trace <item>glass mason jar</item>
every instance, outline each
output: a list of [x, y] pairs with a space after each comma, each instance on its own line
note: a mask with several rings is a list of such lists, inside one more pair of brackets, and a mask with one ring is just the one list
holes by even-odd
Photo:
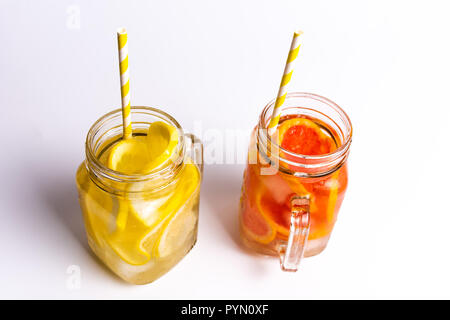
[[241, 236], [245, 245], [251, 249], [262, 254], [278, 256], [283, 271], [296, 271], [302, 257], [314, 256], [325, 249], [337, 217], [347, 186], [347, 162], [352, 136], [352, 125], [346, 113], [335, 103], [323, 97], [308, 93], [289, 93], [281, 110], [280, 124], [284, 119], [301, 118], [312, 120], [322, 133], [333, 139], [336, 149], [330, 153], [318, 155], [304, 155], [291, 152], [278, 145], [277, 140], [270, 137], [267, 128], [273, 111], [274, 101], [270, 102], [262, 111], [258, 124], [252, 132], [249, 149], [248, 164], [244, 173], [239, 216]]
[[196, 242], [199, 207], [200, 184], [202, 176], [203, 148], [201, 142], [192, 135], [184, 133], [177, 121], [169, 115], [157, 109], [148, 107], [131, 107], [133, 136], [145, 136], [151, 123], [155, 121], [162, 121], [176, 128], [178, 132], [179, 139], [171, 158], [162, 165], [145, 175], [127, 175], [110, 169], [105, 165], [108, 152], [112, 146], [122, 138], [122, 115], [120, 109], [108, 113], [95, 122], [87, 134], [85, 149], [86, 159], [78, 168], [76, 176], [80, 204], [84, 219], [89, 246], [93, 251], [113, 272], [126, 281], [135, 284], [145, 284], [153, 281], [167, 272], [189, 252]]

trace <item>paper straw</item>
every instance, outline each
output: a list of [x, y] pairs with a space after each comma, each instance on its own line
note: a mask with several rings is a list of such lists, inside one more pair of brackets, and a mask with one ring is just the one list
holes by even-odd
[[290, 81], [292, 76], [294, 63], [298, 55], [299, 50], [301, 45], [303, 32], [297, 29], [294, 33], [288, 57], [286, 63], [283, 75], [274, 107], [270, 123], [269, 122], [268, 131], [269, 135], [273, 134], [278, 124], [280, 117], [281, 113], [281, 109], [285, 101], [286, 96], [287, 92], [287, 86]]
[[123, 138], [126, 139], [130, 138], [132, 135], [132, 130], [130, 112], [130, 100], [129, 83], [128, 60], [128, 52], [127, 33], [125, 28], [120, 28], [117, 30], [117, 34], [119, 53], [119, 61], [121, 90], [122, 106], [123, 128]]

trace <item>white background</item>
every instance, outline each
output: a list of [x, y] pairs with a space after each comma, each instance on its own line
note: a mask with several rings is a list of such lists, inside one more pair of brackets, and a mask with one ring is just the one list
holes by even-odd
[[[446, 1], [47, 1], [2, 1], [0, 5], [0, 86], [2, 111], [0, 153], [0, 298], [132, 298], [155, 299], [269, 298], [274, 299], [308, 298], [450, 298], [450, 236], [449, 133], [450, 117], [449, 92], [450, 56], [448, 7]], [[328, 97], [343, 107], [353, 122], [354, 136], [349, 162], [349, 187], [329, 247], [320, 255], [303, 261], [300, 272], [281, 273], [276, 259], [251, 256], [241, 249], [237, 233], [237, 212], [243, 165], [206, 165], [202, 192], [198, 243], [187, 257], [167, 274], [152, 284], [141, 286], [128, 285], [113, 275], [96, 260], [87, 247], [75, 185], [75, 170], [84, 158], [84, 138], [91, 124], [104, 113], [120, 106], [119, 80], [115, 31], [118, 26], [126, 26], [129, 34], [130, 65], [132, 104], [157, 106], [172, 114], [188, 132], [200, 121], [204, 130], [240, 130], [247, 134], [256, 123], [260, 111], [276, 94], [293, 30], [298, 27], [305, 31], [305, 39], [289, 90], [312, 92]], [[71, 264], [81, 267], [81, 289], [69, 291], [67, 269]], [[73, 15], [79, 9], [79, 26]]]

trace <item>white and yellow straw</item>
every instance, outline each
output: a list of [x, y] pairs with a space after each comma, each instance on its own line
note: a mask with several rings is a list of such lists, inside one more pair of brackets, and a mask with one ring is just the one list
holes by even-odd
[[294, 63], [298, 55], [299, 50], [301, 45], [303, 32], [297, 29], [294, 33], [288, 57], [286, 63], [283, 75], [278, 92], [270, 123], [269, 122], [268, 131], [271, 136], [277, 127], [280, 118], [281, 112], [281, 108], [284, 104], [287, 92], [287, 86], [291, 79], [293, 71]]
[[128, 52], [127, 33], [125, 28], [119, 28], [117, 32], [118, 46], [119, 50], [120, 74], [121, 91], [122, 105], [123, 129], [123, 138], [126, 139], [130, 138], [132, 135], [132, 130], [130, 112], [129, 72], [128, 69]]

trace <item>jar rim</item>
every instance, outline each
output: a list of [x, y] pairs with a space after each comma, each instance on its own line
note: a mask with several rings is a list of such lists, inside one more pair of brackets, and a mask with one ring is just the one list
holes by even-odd
[[[99, 129], [103, 127], [107, 122], [117, 116], [121, 116], [122, 109], [118, 108], [105, 114], [98, 119], [94, 123], [90, 128], [86, 137], [85, 146], [86, 157], [96, 172], [105, 178], [117, 181], [138, 182], [147, 181], [153, 179], [160, 179], [170, 175], [174, 175], [174, 166], [165, 166], [159, 169], [157, 168], [147, 174], [125, 174], [109, 168], [100, 162], [93, 149], [95, 136]], [[178, 122], [169, 114], [159, 109], [145, 106], [131, 106], [131, 115], [140, 111], [152, 114], [175, 126], [179, 134], [178, 147], [174, 150], [178, 150], [180, 160], [184, 158], [184, 133], [182, 128]], [[181, 166], [175, 165], [177, 169]]]
[[293, 157], [305, 160], [310, 160], [316, 162], [326, 162], [344, 156], [348, 151], [352, 140], [353, 130], [352, 124], [350, 119], [344, 110], [337, 104], [331, 100], [317, 94], [305, 92], [292, 92], [286, 94], [286, 100], [293, 98], [305, 98], [321, 102], [334, 109], [339, 115], [343, 121], [347, 123], [348, 127], [348, 133], [343, 142], [337, 149], [330, 153], [318, 155], [306, 155], [293, 152], [283, 148], [269, 136], [266, 124], [266, 116], [268, 111], [275, 103], [276, 99], [273, 99], [266, 105], [261, 113], [258, 127], [259, 131], [265, 132], [266, 139], [276, 146], [274, 147], [282, 151], [282, 153]]

